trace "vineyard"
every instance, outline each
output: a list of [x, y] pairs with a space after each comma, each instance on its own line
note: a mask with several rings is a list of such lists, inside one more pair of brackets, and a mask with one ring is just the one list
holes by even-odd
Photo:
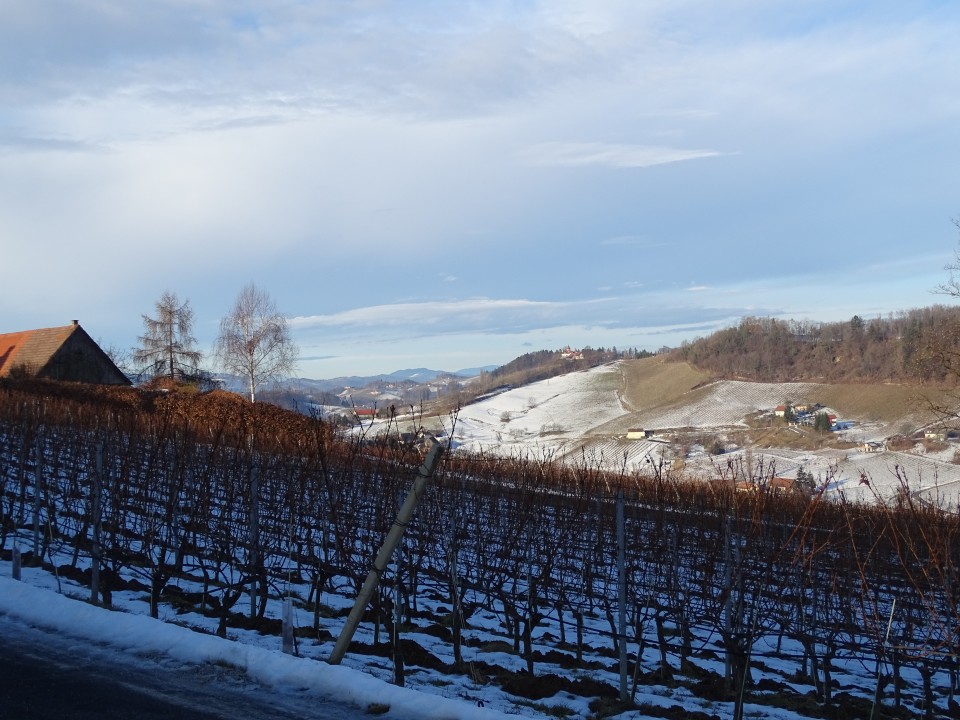
[[[370, 605], [348, 655], [379, 658], [370, 671], [420, 690], [496, 702], [512, 712], [575, 716], [578, 699], [587, 699], [591, 716], [710, 717], [939, 717], [960, 714], [955, 698], [960, 682], [960, 521], [904, 491], [894, 503], [864, 505], [777, 494], [765, 488], [771, 477], [761, 461], [753, 469], [755, 492], [734, 492], [733, 481], [691, 482], [652, 462], [642, 474], [605, 472], [587, 462], [564, 466], [533, 457], [513, 458], [447, 453]], [[226, 637], [244, 630], [280, 637], [284, 602], [298, 611], [295, 653], [324, 661], [423, 460], [420, 450], [358, 435], [342, 436], [321, 418], [299, 415], [223, 393], [195, 394], [95, 389], [37, 383], [0, 385], [0, 553], [53, 573], [61, 589], [109, 607], [119, 595], [141, 599], [153, 618], [170, 608], [181, 623]], [[629, 699], [621, 699], [624, 667]]]

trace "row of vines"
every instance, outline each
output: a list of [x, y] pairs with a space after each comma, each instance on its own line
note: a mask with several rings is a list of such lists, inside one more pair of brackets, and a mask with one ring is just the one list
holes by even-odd
[[[836, 706], [836, 669], [857, 664], [878, 681], [861, 698], [896, 710], [904, 705], [905, 669], [919, 679], [918, 704], [931, 717], [953, 703], [958, 680], [960, 521], [903, 493], [896, 505], [857, 505], [778, 495], [761, 489], [774, 468], [754, 467], [759, 492], [738, 494], [719, 472], [715, 482], [686, 482], [661, 466], [644, 475], [610, 474], [589, 465], [563, 466], [533, 458], [514, 459], [447, 455], [405, 538], [394, 572], [374, 599], [370, 617], [390, 618], [391, 583], [403, 582], [402, 614], [413, 623], [423, 597], [442, 598], [450, 605], [454, 671], [464, 671], [462, 641], [474, 612], [494, 612], [531, 677], [537, 673], [536, 631], [548, 622], [560, 632], [558, 647], [568, 650], [572, 663], [582, 662], [585, 648], [608, 648], [611, 658], [627, 642], [635, 681], [641, 658], [654, 656], [659, 677], [694, 676], [698, 661], [723, 661], [723, 697], [743, 699], [756, 685], [754, 674], [770, 655], [795, 663], [795, 680], [812, 685], [821, 708]], [[153, 616], [162, 602], [184, 602], [178, 581], [188, 579], [203, 589], [190, 601], [218, 620], [222, 636], [231, 625], [263, 622], [269, 598], [281, 596], [293, 585], [312, 588], [303, 605], [314, 610], [313, 631], [318, 630], [320, 592], [356, 595], [421, 461], [416, 449], [336, 433], [326, 422], [215, 393], [207, 395], [147, 394], [126, 390], [107, 395], [48, 385], [0, 386], [0, 550], [7, 559], [15, 545], [25, 548], [24, 560], [86, 582], [99, 603], [110, 606], [112, 593], [134, 584], [148, 591]], [[617, 530], [614, 494], [624, 494], [628, 628], [618, 624]]]

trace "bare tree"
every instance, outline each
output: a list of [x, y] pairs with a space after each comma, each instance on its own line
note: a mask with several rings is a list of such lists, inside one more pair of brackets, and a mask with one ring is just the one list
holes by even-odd
[[155, 304], [156, 317], [142, 316], [144, 324], [144, 334], [138, 338], [140, 346], [133, 351], [133, 361], [154, 376], [175, 379], [193, 378], [199, 374], [198, 367], [203, 354], [194, 348], [196, 340], [193, 336], [193, 311], [188, 300], [180, 301], [176, 294], [166, 290]]
[[[954, 297], [960, 297], [960, 248], [955, 253], [954, 258], [951, 262], [945, 265], [944, 269], [949, 272], [950, 276], [948, 280], [936, 287], [935, 292]], [[953, 223], [960, 232], [960, 215], [953, 219]]]
[[[916, 353], [915, 362], [924, 369], [924, 375], [946, 380], [952, 389], [937, 397], [928, 391], [922, 395], [926, 404], [938, 417], [942, 424], [955, 424], [960, 416], [956, 410], [958, 398], [955, 383], [960, 377], [960, 353], [957, 348], [960, 337], [960, 321], [953, 316], [939, 321], [935, 333], [930, 333]], [[935, 288], [934, 292], [956, 298], [960, 298], [960, 247], [955, 252], [953, 260], [943, 267], [949, 274], [949, 279]], [[954, 224], [960, 232], [960, 216], [952, 220]]]
[[114, 344], [106, 345], [101, 338], [97, 338], [96, 342], [104, 351], [117, 368], [125, 375], [132, 377], [135, 373], [133, 356], [134, 350], [118, 346]]
[[285, 316], [278, 312], [275, 303], [268, 293], [258, 288], [251, 282], [242, 289], [229, 313], [222, 319], [215, 352], [219, 363], [227, 371], [241, 376], [248, 382], [250, 401], [255, 402], [257, 388], [262, 384], [290, 374], [294, 369], [298, 354], [298, 348], [291, 338]]

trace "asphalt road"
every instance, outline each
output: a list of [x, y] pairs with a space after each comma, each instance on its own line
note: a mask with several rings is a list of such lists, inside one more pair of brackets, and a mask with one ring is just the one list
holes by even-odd
[[307, 694], [279, 693], [252, 682], [241, 671], [212, 665], [187, 665], [165, 658], [146, 658], [122, 652], [81, 639], [68, 638], [43, 630], [25, 627], [16, 619], [0, 615], [0, 720], [155, 720], [172, 718], [186, 720], [306, 720], [353, 720], [372, 717], [362, 710]]

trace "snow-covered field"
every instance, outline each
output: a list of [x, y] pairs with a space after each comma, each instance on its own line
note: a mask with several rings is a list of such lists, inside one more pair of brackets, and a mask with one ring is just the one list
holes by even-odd
[[[583, 371], [571, 373], [503, 392], [462, 408], [454, 425], [454, 445], [462, 450], [515, 457], [564, 459], [614, 470], [643, 471], [651, 464], [682, 459], [684, 472], [693, 477], [716, 479], [731, 462], [745, 462], [743, 448], [734, 448], [720, 457], [703, 452], [686, 458], [670, 439], [672, 431], [699, 430], [721, 434], [746, 428], [748, 416], [770, 412], [786, 398], [816, 397], [817, 385], [809, 383], [761, 383], [738, 381], [716, 381], [689, 393], [673, 405], [631, 412], [622, 400], [624, 380], [618, 362]], [[765, 449], [752, 451], [751, 462], [761, 463], [780, 477], [794, 477], [801, 468], [825, 484], [828, 496], [843, 493], [848, 500], [870, 500], [893, 497], [903, 486], [924, 500], [950, 506], [960, 506], [960, 467], [950, 462], [959, 445], [937, 453], [867, 452], [858, 451]], [[873, 422], [871, 418], [847, 417], [839, 407], [838, 416], [855, 424], [839, 436], [855, 443], [883, 439], [891, 430], [889, 424]], [[657, 434], [653, 439], [626, 440], [629, 428], [652, 428]]]
[[472, 452], [491, 452], [511, 456], [556, 456], [571, 445], [579, 443], [592, 429], [625, 415], [619, 393], [621, 378], [617, 365], [605, 365], [585, 371], [571, 373], [507, 391], [488, 399], [462, 408], [456, 422], [454, 438], [460, 448]]
[[[149, 619], [147, 599], [142, 591], [115, 592], [113, 611], [88, 604], [89, 588], [36, 568], [23, 568], [23, 581], [10, 580], [11, 562], [0, 562], [0, 615], [27, 626], [52, 629], [68, 638], [86, 638], [101, 647], [111, 647], [131, 664], [164, 658], [191, 665], [213, 664], [238, 670], [252, 687], [259, 685], [264, 693], [275, 693], [278, 707], [285, 707], [293, 696], [311, 695], [339, 701], [371, 713], [397, 719], [476, 720], [483, 718], [556, 716], [585, 719], [596, 716], [589, 699], [564, 691], [535, 702], [512, 696], [497, 687], [460, 674], [449, 674], [423, 667], [407, 667], [407, 688], [391, 685], [392, 667], [388, 658], [350, 652], [339, 667], [326, 664], [334, 641], [299, 639], [296, 656], [281, 653], [279, 637], [231, 627], [227, 640], [213, 636], [216, 620], [163, 605], [159, 620]], [[464, 663], [493, 663], [521, 674], [526, 662], [512, 651], [496, 614], [481, 612], [472, 617], [467, 634], [473, 641], [464, 648]], [[705, 700], [686, 686], [645, 680], [636, 688], [635, 703], [638, 708], [663, 708], [675, 717], [678, 709], [723, 717], [730, 713], [731, 703]], [[772, 635], [755, 645], [753, 656], [766, 667], [762, 674], [782, 678], [791, 676], [802, 649], [788, 638], [781, 643]], [[564, 669], [551, 663], [549, 672], [575, 680], [587, 677], [617, 687], [616, 663], [598, 647], [588, 647], [585, 657], [594, 669]], [[871, 671], [858, 662], [845, 663], [840, 659], [834, 664], [834, 679], [842, 686], [868, 696], [875, 681]], [[760, 699], [745, 705], [746, 716], [760, 720], [803, 720], [805, 715], [773, 706]], [[425, 632], [405, 632], [404, 636], [414, 640], [446, 664], [454, 663], [450, 643]], [[538, 652], [554, 651], [559, 631], [554, 619], [548, 617], [533, 638]], [[703, 670], [723, 675], [724, 660], [712, 652], [710, 638], [697, 639], [705, 654], [696, 661]], [[641, 670], [644, 675], [657, 669], [655, 641], [651, 636]], [[639, 720], [660, 715], [635, 708], [616, 715], [625, 720]], [[350, 598], [324, 594], [323, 602], [335, 608], [348, 607]], [[354, 639], [369, 644], [374, 639], [370, 624], [362, 623]], [[603, 635], [605, 622], [599, 617], [586, 619], [590, 634]], [[271, 598], [266, 616], [276, 618], [282, 615], [282, 600]], [[323, 628], [337, 635], [344, 619], [323, 619]], [[920, 675], [911, 668], [903, 668], [903, 678], [916, 687]], [[803, 694], [811, 689], [803, 682], [789, 681], [791, 692]], [[294, 626], [309, 625], [310, 617], [294, 612]], [[939, 689], [946, 680], [939, 675], [934, 680]], [[306, 593], [305, 587], [290, 588]], [[648, 621], [645, 632], [653, 633]]]
[[816, 385], [804, 383], [760, 383], [740, 381], [716, 381], [689, 394], [681, 405], [652, 411], [641, 416], [650, 427], [665, 428], [711, 428], [744, 425], [746, 416], [763, 410], [771, 410], [787, 398], [810, 396]]

